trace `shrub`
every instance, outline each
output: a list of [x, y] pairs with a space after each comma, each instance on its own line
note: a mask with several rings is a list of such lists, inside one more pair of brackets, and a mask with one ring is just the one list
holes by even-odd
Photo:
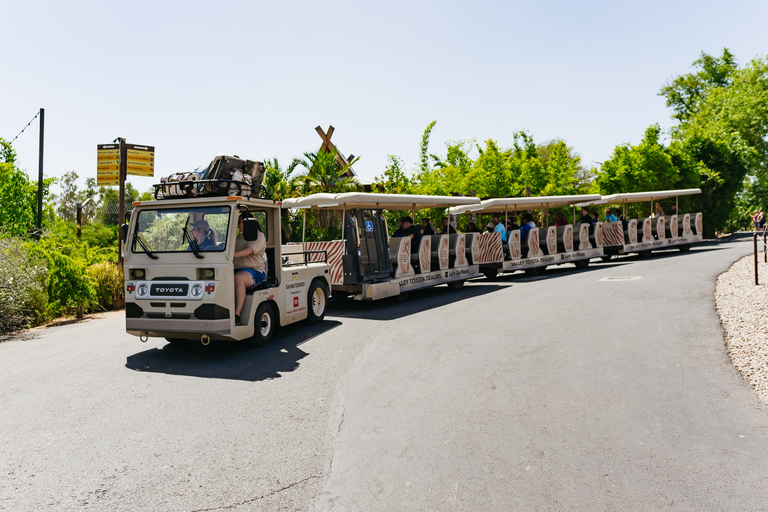
[[48, 299], [44, 283], [46, 268], [43, 261], [33, 258], [25, 247], [22, 240], [18, 238], [5, 238], [0, 240], [0, 334], [30, 327], [45, 319], [46, 305]]
[[88, 267], [88, 274], [92, 282], [95, 298], [93, 307], [103, 310], [114, 310], [122, 308], [125, 304], [123, 273], [122, 267], [110, 262], [107, 261], [94, 264]]

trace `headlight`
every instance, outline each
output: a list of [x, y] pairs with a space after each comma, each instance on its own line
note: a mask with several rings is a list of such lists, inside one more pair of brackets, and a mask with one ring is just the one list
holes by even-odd
[[191, 293], [192, 297], [194, 297], [198, 298], [202, 296], [203, 292], [203, 285], [201, 284], [194, 284], [191, 289]]
[[142, 283], [137, 286], [136, 293], [136, 297], [143, 297], [147, 296], [149, 289], [148, 285]]

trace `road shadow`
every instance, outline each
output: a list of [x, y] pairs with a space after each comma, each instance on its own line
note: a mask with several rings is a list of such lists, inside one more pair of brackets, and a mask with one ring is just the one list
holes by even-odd
[[[533, 275], [527, 274], [523, 271], [518, 271], [514, 273], [501, 275], [496, 277], [493, 282], [506, 282], [510, 283], [518, 282], [525, 283], [565, 276], [587, 273], [614, 267], [620, 267], [630, 263], [628, 262], [611, 260], [610, 263], [592, 261], [588, 267], [583, 269], [578, 269], [571, 265], [556, 265], [549, 266], [538, 275]], [[599, 267], [596, 263], [600, 263]]]
[[406, 317], [410, 315], [495, 292], [510, 286], [496, 283], [489, 284], [475, 281], [468, 281], [466, 285], [459, 290], [453, 290], [445, 286], [439, 286], [412, 291], [405, 296], [394, 297], [377, 301], [356, 301], [350, 298], [332, 301], [328, 313], [329, 317], [355, 318], [386, 321]]
[[169, 343], [161, 348], [154, 348], [128, 356], [126, 363], [126, 368], [137, 371], [196, 377], [248, 381], [253, 382], [280, 378], [282, 373], [291, 372], [298, 368], [301, 360], [309, 354], [299, 347], [313, 338], [339, 326], [342, 322], [326, 320], [316, 325], [296, 324], [277, 329], [273, 342], [263, 347], [252, 348], [241, 342], [213, 341], [207, 347], [196, 341], [184, 343]]

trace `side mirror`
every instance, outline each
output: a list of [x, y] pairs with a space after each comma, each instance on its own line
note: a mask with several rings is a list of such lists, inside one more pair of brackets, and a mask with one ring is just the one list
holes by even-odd
[[243, 220], [243, 236], [245, 240], [249, 242], [257, 240], [259, 235], [260, 227], [258, 220], [252, 218], [248, 218]]
[[128, 228], [129, 228], [128, 224], [125, 223], [120, 226], [120, 236], [122, 241], [125, 242], [127, 241], [128, 232]]

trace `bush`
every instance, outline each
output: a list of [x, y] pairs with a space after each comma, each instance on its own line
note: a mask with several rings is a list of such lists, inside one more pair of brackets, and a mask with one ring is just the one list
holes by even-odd
[[30, 327], [45, 320], [46, 304], [48, 299], [44, 283], [46, 268], [43, 262], [32, 257], [20, 238], [5, 238], [0, 240], [0, 334]]
[[49, 298], [49, 312], [54, 315], [69, 314], [75, 313], [78, 305], [90, 307], [94, 300], [95, 294], [84, 263], [80, 260], [76, 260], [65, 254], [54, 251], [44, 251], [48, 265], [47, 280], [47, 290]]
[[110, 262], [107, 261], [94, 264], [88, 267], [88, 274], [92, 282], [95, 298], [92, 307], [103, 310], [116, 310], [125, 306], [123, 272], [122, 267]]

